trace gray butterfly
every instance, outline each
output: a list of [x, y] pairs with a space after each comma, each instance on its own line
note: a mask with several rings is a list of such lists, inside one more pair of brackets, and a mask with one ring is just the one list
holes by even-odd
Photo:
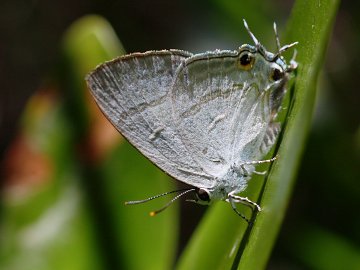
[[276, 159], [261, 160], [275, 142], [281, 126], [275, 120], [281, 105], [289, 75], [296, 67], [294, 56], [289, 65], [280, 54], [295, 45], [294, 43], [281, 47], [278, 37], [275, 23], [274, 28], [278, 49], [275, 54], [269, 52], [257, 41], [244, 19], [244, 24], [256, 46], [244, 44], [237, 50], [218, 50], [197, 54], [176, 50], [151, 51], [143, 53], [134, 53], [120, 57], [99, 66], [86, 77], [87, 84], [99, 107], [109, 120], [124, 137], [157, 166], [171, 176], [178, 180], [194, 187], [188, 189], [169, 192], [152, 197], [145, 200], [128, 202], [128, 204], [142, 203], [173, 192], [181, 192], [164, 207], [151, 213], [153, 215], [165, 209], [178, 198], [189, 192], [194, 192], [196, 196], [195, 202], [206, 204], [216, 200], [223, 200], [229, 202], [235, 212], [246, 220], [249, 220], [236, 209], [236, 202], [261, 210], [259, 205], [245, 197], [236, 195], [245, 189], [257, 164], [271, 162]]

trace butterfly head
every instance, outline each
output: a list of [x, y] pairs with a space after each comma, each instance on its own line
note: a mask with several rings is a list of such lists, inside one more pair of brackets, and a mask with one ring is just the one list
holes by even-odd
[[271, 63], [272, 69], [271, 78], [273, 81], [277, 81], [284, 77], [285, 77], [286, 73], [290, 73], [297, 68], [297, 63], [295, 60], [296, 54], [296, 50], [294, 50], [294, 54], [292, 58], [288, 64], [282, 55], [282, 53], [298, 44], [298, 42], [295, 42], [282, 46], [281, 47], [276, 25], [274, 22], [274, 29], [275, 37], [277, 48], [277, 52], [273, 53], [266, 50], [266, 48], [262, 45], [251, 31], [246, 21], [244, 19], [244, 25], [254, 43], [254, 46], [246, 44], [243, 45], [239, 48], [240, 64], [247, 69], [249, 69], [255, 65], [256, 55], [261, 55], [262, 58], [269, 63]]

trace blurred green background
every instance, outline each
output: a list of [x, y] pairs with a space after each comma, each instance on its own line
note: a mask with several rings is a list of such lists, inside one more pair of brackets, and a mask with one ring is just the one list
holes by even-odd
[[[100, 114], [85, 87], [83, 76], [99, 63], [125, 53], [173, 48], [197, 52], [217, 49], [235, 49], [242, 43], [252, 43], [241, 23], [244, 17], [259, 40], [271, 51], [275, 48], [272, 23], [277, 22], [281, 38], [294, 1], [238, 1], [234, 0], [190, 1], [82, 1], [13, 1], [0, 1], [0, 127], [1, 181], [0, 236], [0, 269], [172, 269], [207, 207], [181, 202], [155, 218], [148, 217], [148, 212], [157, 209], [167, 202], [167, 198], [139, 206], [123, 207], [123, 201], [143, 198], [177, 188], [178, 184], [163, 174], [122, 139]], [[283, 225], [268, 264], [267, 269], [360, 269], [360, 93], [358, 85], [360, 66], [360, 17], [355, 15], [359, 8], [357, 1], [344, 1], [340, 5], [326, 54], [326, 60], [319, 79], [316, 104], [310, 132], [293, 192]], [[100, 15], [83, 17], [90, 14]]]

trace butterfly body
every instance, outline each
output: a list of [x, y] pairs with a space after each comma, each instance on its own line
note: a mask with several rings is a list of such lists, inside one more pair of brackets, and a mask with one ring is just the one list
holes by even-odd
[[280, 126], [275, 120], [286, 90], [285, 86], [292, 69], [280, 55], [280, 47], [278, 55], [267, 52], [260, 43], [253, 46], [245, 44], [236, 50], [218, 50], [197, 54], [176, 50], [151, 51], [123, 56], [99, 66], [87, 76], [87, 83], [99, 107], [110, 121], [133, 145], [156, 165], [174, 178], [195, 187], [198, 198], [202, 203], [217, 200], [229, 201], [232, 205], [245, 199], [234, 195], [244, 190], [255, 169], [255, 164], [262, 163], [261, 159], [273, 145], [280, 130]]

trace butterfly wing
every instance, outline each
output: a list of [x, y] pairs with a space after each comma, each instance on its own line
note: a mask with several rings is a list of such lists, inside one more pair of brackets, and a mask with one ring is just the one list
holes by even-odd
[[192, 54], [174, 49], [169, 51], [156, 51], [133, 54], [113, 60], [96, 68], [86, 79], [92, 94], [101, 110], [119, 132], [141, 152], [155, 164], [167, 173], [180, 181], [197, 186], [210, 186], [213, 177], [202, 172], [198, 163], [192, 157], [182, 142], [174, 126], [172, 115], [171, 100], [169, 94], [175, 72], [179, 65]]
[[235, 165], [245, 161], [251, 161], [256, 159], [270, 120], [269, 94], [259, 90], [258, 79], [249, 71], [245, 71], [239, 67], [237, 51], [216, 51], [187, 58], [178, 69], [172, 90], [172, 99], [176, 124], [184, 145], [188, 148], [194, 158], [207, 173], [219, 176], [228, 170], [229, 166]]

